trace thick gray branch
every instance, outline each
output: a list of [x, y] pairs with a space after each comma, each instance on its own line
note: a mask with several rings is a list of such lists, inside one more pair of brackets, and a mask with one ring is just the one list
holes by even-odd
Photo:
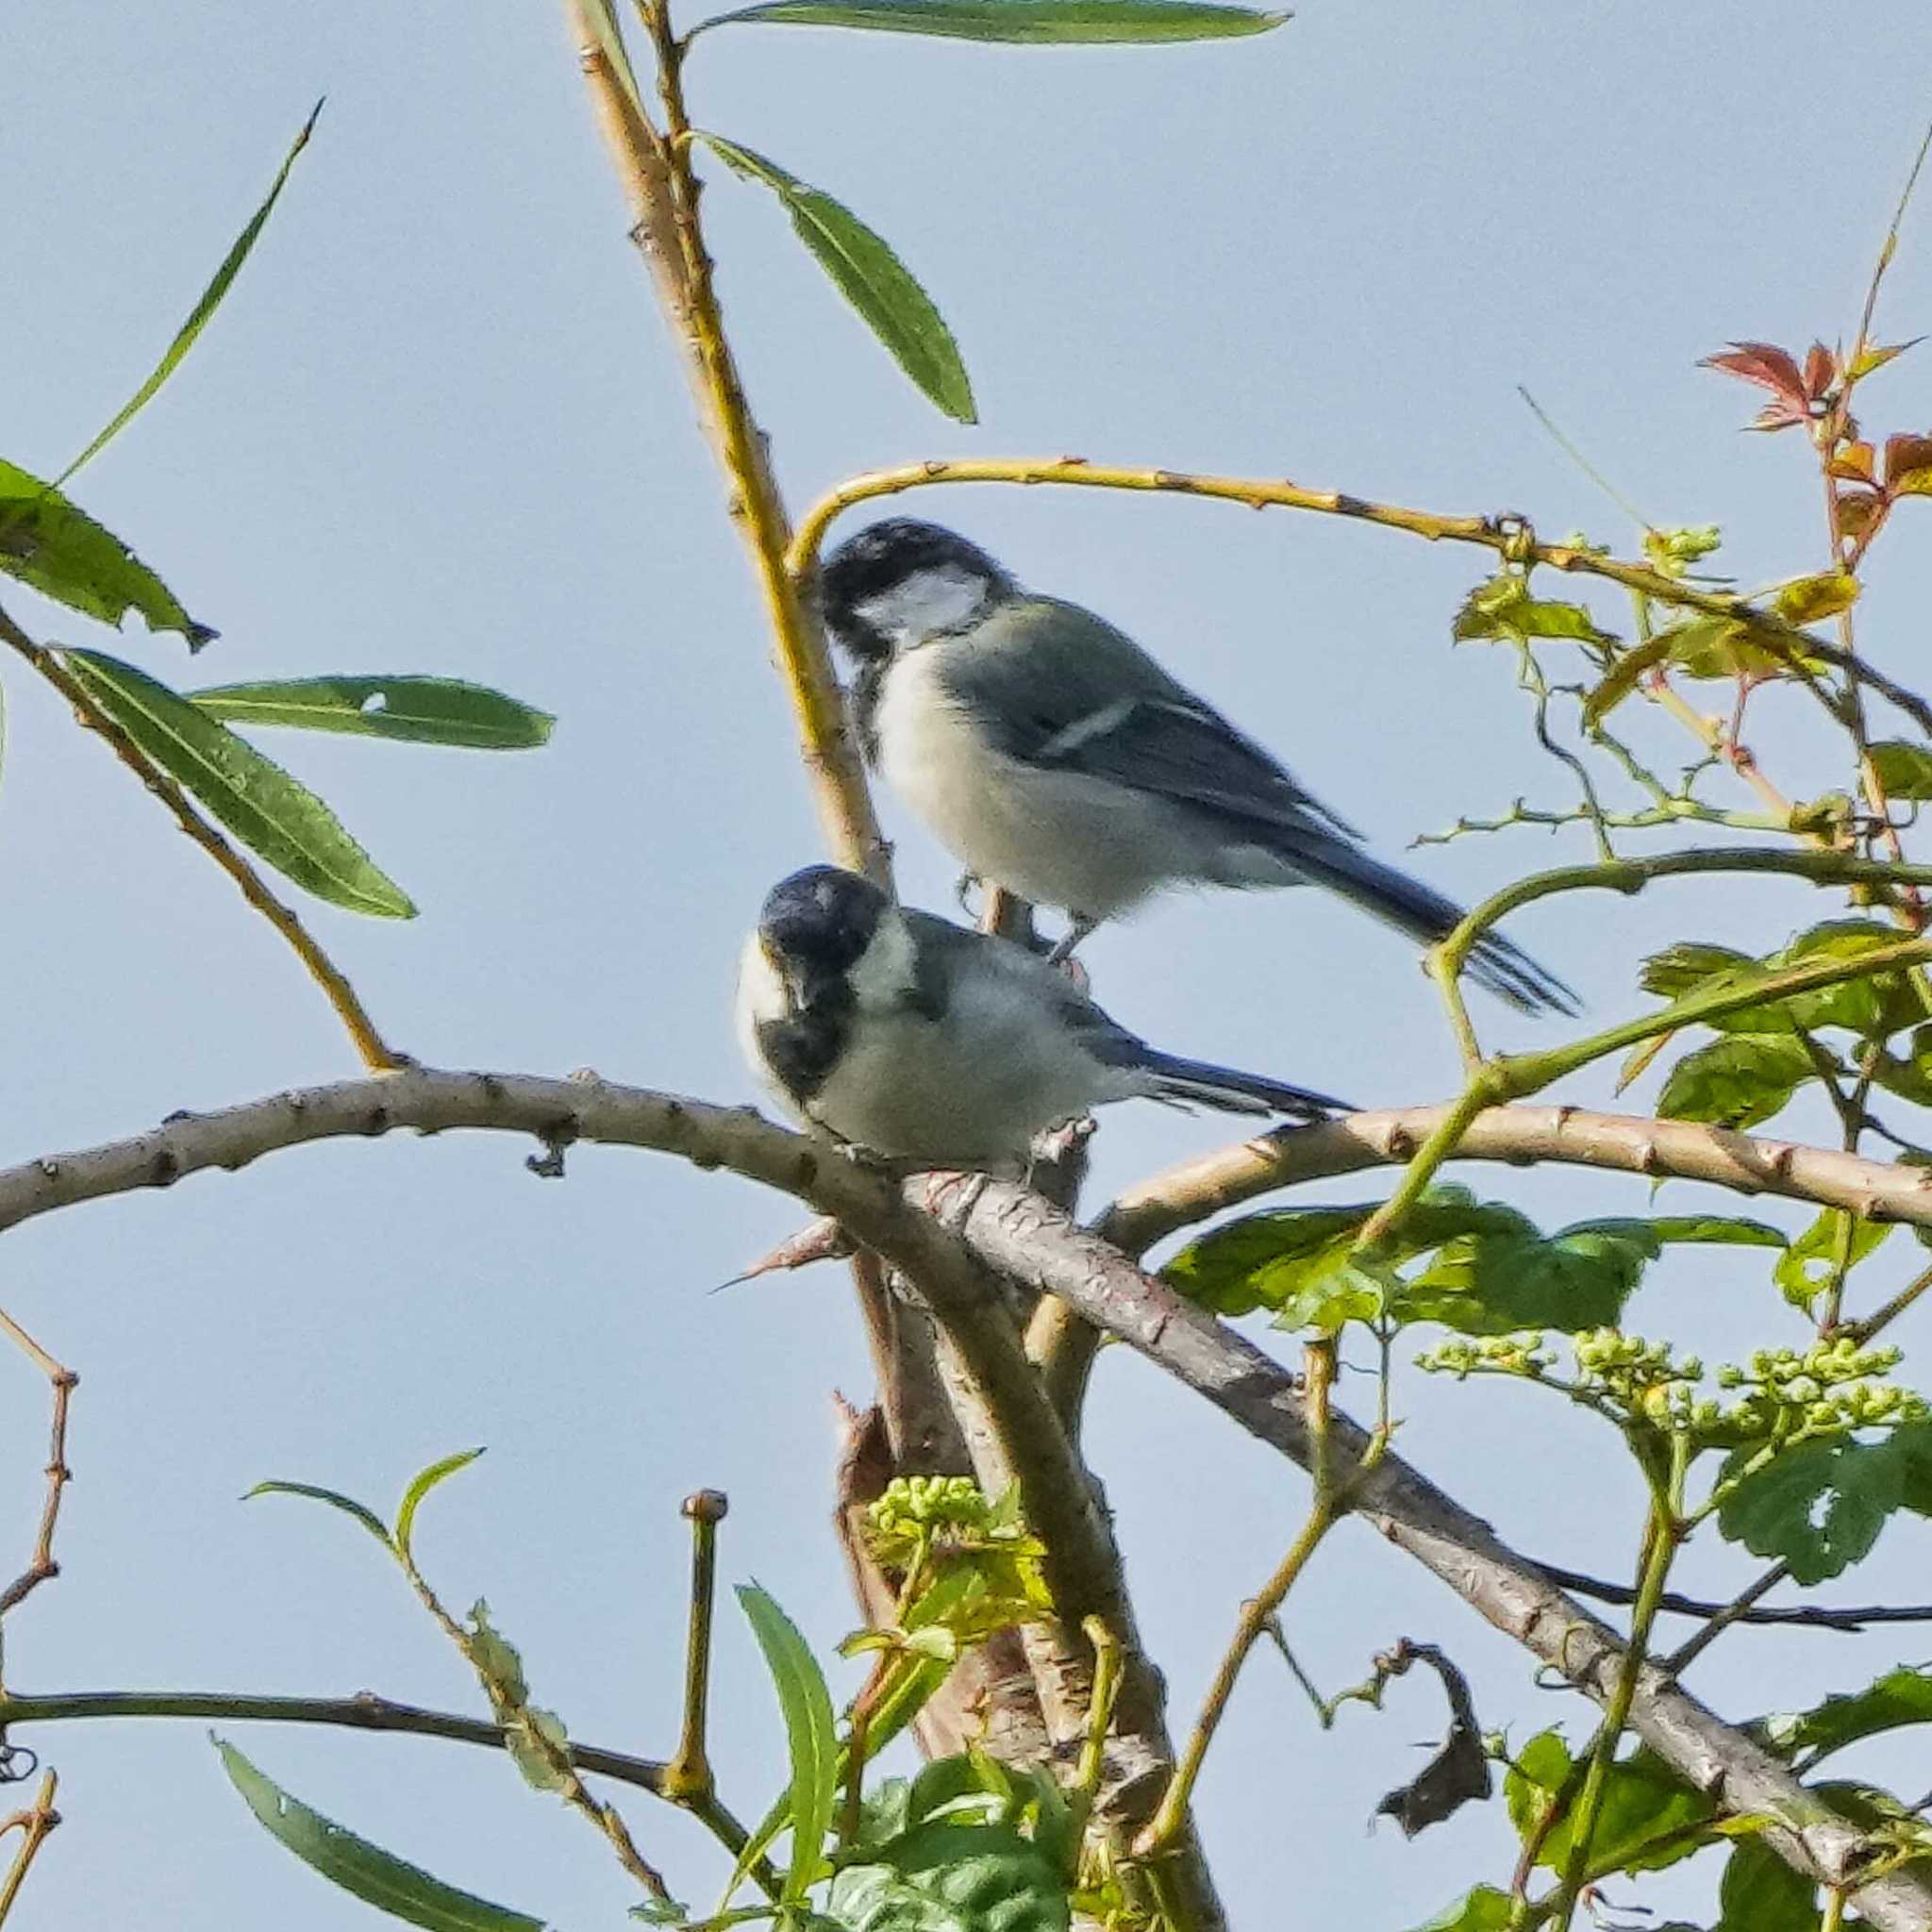
[[[148, 1135], [0, 1172], [0, 1228], [73, 1203], [175, 1181], [205, 1167], [237, 1169], [275, 1149], [325, 1138], [465, 1127], [522, 1131], [558, 1144], [580, 1139], [666, 1151], [703, 1168], [723, 1166], [779, 1189], [841, 1220], [855, 1239], [912, 1277], [938, 1309], [999, 1307], [1002, 1278], [1062, 1298], [1298, 1463], [1308, 1458], [1305, 1416], [1291, 1378], [1274, 1359], [1144, 1274], [1116, 1248], [1015, 1184], [983, 1181], [958, 1187], [944, 1225], [922, 1209], [930, 1182], [905, 1184], [748, 1112], [601, 1082], [408, 1070], [260, 1100], [208, 1116], [177, 1116]], [[1932, 1224], [1932, 1180], [1907, 1170], [1708, 1129], [1542, 1108], [1507, 1108], [1479, 1116], [1465, 1151], [1478, 1158], [1563, 1161], [1698, 1178], [1857, 1208], [1869, 1215]], [[1412, 1467], [1391, 1455], [1376, 1472], [1362, 1512], [1485, 1616], [1579, 1689], [1602, 1702], [1615, 1678], [1622, 1649], [1614, 1634]], [[1652, 1669], [1642, 1676], [1632, 1726], [1684, 1776], [1730, 1812], [1765, 1813], [1780, 1822], [1771, 1840], [1793, 1862], [1834, 1884], [1855, 1876], [1864, 1845], [1858, 1830], [1807, 1790], [1786, 1767]], [[1162, 1212], [1174, 1226], [1282, 1181], [1396, 1160], [1426, 1129], [1435, 1110], [1374, 1115], [1265, 1140], [1197, 1170], [1210, 1185], [1164, 1189]], [[1858, 1911], [1881, 1932], [1929, 1932], [1932, 1885], [1898, 1874], [1857, 1892]], [[1090, 1542], [1086, 1486], [1070, 1480], [1067, 1492], [1029, 1491], [1029, 1511], [1063, 1564]], [[1358, 1453], [1364, 1435], [1338, 1416], [1335, 1446]], [[1011, 1366], [989, 1353], [973, 1368], [1000, 1375]], [[1143, 1219], [1132, 1238], [1153, 1239]]]

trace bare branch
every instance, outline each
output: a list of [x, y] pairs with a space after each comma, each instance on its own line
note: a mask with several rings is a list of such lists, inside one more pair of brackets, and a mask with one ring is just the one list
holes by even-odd
[[53, 1389], [49, 1456], [45, 1470], [47, 1485], [35, 1542], [25, 1569], [0, 1592], [0, 1619], [11, 1611], [39, 1585], [59, 1574], [52, 1547], [62, 1498], [72, 1474], [66, 1460], [68, 1413], [72, 1391], [77, 1385], [79, 1375], [56, 1360], [5, 1312], [0, 1310], [0, 1329], [48, 1379]]

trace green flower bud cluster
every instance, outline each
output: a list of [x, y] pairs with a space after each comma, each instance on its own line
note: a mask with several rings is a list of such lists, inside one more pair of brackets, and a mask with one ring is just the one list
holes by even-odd
[[1416, 1357], [1416, 1366], [1425, 1372], [1449, 1374], [1463, 1381], [1477, 1373], [1509, 1374], [1539, 1380], [1557, 1358], [1543, 1347], [1544, 1338], [1541, 1332], [1527, 1332], [1498, 1337], [1453, 1340]]
[[1646, 531], [1642, 544], [1652, 564], [1660, 574], [1674, 577], [1683, 575], [1690, 567], [1718, 549], [1722, 542], [1722, 532], [1717, 525]]
[[1895, 1347], [1860, 1348], [1851, 1337], [1840, 1337], [1800, 1351], [1788, 1348], [1756, 1350], [1745, 1366], [1723, 1365], [1716, 1371], [1719, 1387], [1745, 1391], [1724, 1411], [1734, 1435], [1751, 1440], [1776, 1432], [1791, 1442], [1812, 1436], [1922, 1421], [1931, 1412], [1922, 1395], [1880, 1379], [1898, 1366], [1902, 1352]]
[[1698, 1447], [1731, 1448], [1774, 1436], [1788, 1444], [1820, 1435], [1921, 1421], [1932, 1412], [1924, 1397], [1884, 1380], [1899, 1363], [1900, 1350], [1890, 1347], [1862, 1348], [1846, 1336], [1802, 1349], [1759, 1349], [1744, 1366], [1720, 1364], [1713, 1376], [1719, 1390], [1742, 1391], [1727, 1402], [1702, 1391], [1706, 1367], [1696, 1356], [1674, 1359], [1672, 1345], [1602, 1327], [1572, 1338], [1577, 1378], [1572, 1383], [1548, 1374], [1556, 1360], [1541, 1333], [1451, 1341], [1417, 1357], [1420, 1368], [1466, 1379], [1473, 1374], [1507, 1374], [1547, 1383], [1623, 1422], [1690, 1438]]
[[867, 1510], [872, 1527], [878, 1534], [950, 1528], [981, 1533], [991, 1526], [991, 1508], [978, 1484], [969, 1475], [895, 1477]]

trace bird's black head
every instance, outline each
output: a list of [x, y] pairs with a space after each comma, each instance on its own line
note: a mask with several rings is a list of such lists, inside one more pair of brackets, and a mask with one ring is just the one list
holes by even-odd
[[1013, 578], [989, 554], [951, 530], [918, 519], [891, 518], [874, 524], [844, 541], [821, 561], [818, 575], [818, 605], [830, 634], [852, 657], [862, 661], [888, 658], [896, 647], [967, 622], [979, 607], [1016, 589]]
[[794, 873], [771, 890], [760, 912], [758, 934], [768, 957], [785, 977], [799, 1007], [808, 1008], [837, 996], [851, 970], [866, 951], [890, 903], [886, 894], [863, 876], [830, 865], [814, 865]]

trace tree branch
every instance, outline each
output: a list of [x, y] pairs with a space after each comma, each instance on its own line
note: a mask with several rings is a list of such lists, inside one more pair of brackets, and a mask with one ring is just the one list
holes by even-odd
[[[207, 1116], [179, 1115], [148, 1135], [0, 1172], [0, 1228], [88, 1199], [164, 1184], [205, 1167], [239, 1168], [275, 1149], [313, 1140], [466, 1126], [525, 1132], [554, 1145], [579, 1139], [652, 1148], [772, 1185], [839, 1219], [859, 1241], [911, 1276], [942, 1317], [1006, 1306], [1007, 1282], [1059, 1297], [1304, 1466], [1313, 1457], [1301, 1397], [1280, 1364], [1142, 1273], [1117, 1248], [1018, 1185], [983, 1178], [963, 1189], [944, 1225], [914, 1203], [931, 1198], [929, 1175], [906, 1183], [751, 1113], [607, 1082], [411, 1070], [278, 1095]], [[1646, 1174], [1672, 1173], [1840, 1206], [1886, 1218], [1932, 1223], [1932, 1175], [1702, 1126], [1514, 1108], [1478, 1116], [1462, 1152], [1478, 1158], [1566, 1160]], [[1412, 1467], [1390, 1454], [1365, 1482], [1358, 1511], [1549, 1667], [1601, 1702], [1609, 1694], [1624, 1655], [1617, 1637]], [[1734, 1812], [1762, 1811], [1779, 1822], [1770, 1839], [1790, 1861], [1834, 1884], [1855, 1880], [1864, 1840], [1857, 1828], [1803, 1788], [1787, 1767], [1646, 1666], [1636, 1688], [1631, 1726], [1690, 1782]], [[1143, 1241], [1281, 1181], [1404, 1159], [1441, 1109], [1410, 1109], [1283, 1132], [1191, 1168], [1117, 1208], [1111, 1220]], [[1880, 1932], [1924, 1932], [1932, 1908], [1932, 1885], [1900, 1873], [1860, 1890], [1858, 1907]], [[1335, 1454], [1357, 1465], [1370, 1439], [1340, 1414], [1330, 1424]]]

